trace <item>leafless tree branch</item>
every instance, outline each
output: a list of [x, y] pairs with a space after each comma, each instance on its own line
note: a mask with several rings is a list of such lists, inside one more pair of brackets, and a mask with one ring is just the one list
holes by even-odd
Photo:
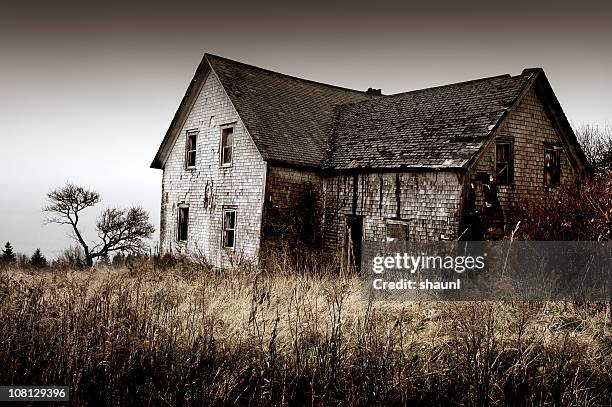
[[100, 241], [91, 248], [86, 242], [79, 228], [79, 220], [80, 214], [83, 210], [94, 206], [101, 201], [100, 195], [96, 192], [77, 185], [67, 184], [65, 186], [52, 191], [47, 194], [49, 204], [43, 208], [47, 223], [54, 223], [64, 225], [70, 225], [72, 229], [72, 237], [82, 246], [87, 265], [91, 267], [95, 258], [106, 255], [110, 252], [117, 251], [124, 251], [134, 253], [141, 252], [145, 247], [145, 239], [149, 238], [154, 232], [154, 227], [149, 221], [149, 215], [142, 207], [136, 207], [125, 209], [113, 208], [104, 210], [96, 222], [97, 233]]
[[586, 124], [575, 129], [576, 136], [583, 149], [587, 158], [595, 171], [599, 172], [612, 169], [612, 127], [608, 126], [602, 128], [596, 125]]

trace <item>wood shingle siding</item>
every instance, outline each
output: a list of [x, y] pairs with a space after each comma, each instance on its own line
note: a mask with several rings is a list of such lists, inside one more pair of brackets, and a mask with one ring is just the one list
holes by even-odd
[[[162, 182], [162, 210], [161, 247], [163, 252], [203, 254], [213, 263], [219, 265], [228, 264], [230, 255], [254, 257], [259, 248], [262, 204], [266, 165], [214, 73], [209, 73], [183, 125], [165, 164]], [[236, 255], [221, 248], [223, 207], [236, 208]], [[220, 161], [221, 127], [227, 124], [233, 125], [234, 144], [232, 166], [223, 168]], [[198, 129], [196, 164], [194, 169], [185, 169], [186, 135], [188, 131]], [[189, 205], [189, 225], [187, 242], [181, 242], [177, 240], [178, 208], [182, 204]]]

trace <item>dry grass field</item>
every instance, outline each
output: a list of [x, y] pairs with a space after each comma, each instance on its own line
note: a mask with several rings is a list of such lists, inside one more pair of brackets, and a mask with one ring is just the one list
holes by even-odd
[[147, 262], [136, 267], [109, 271], [42, 271], [4, 270], [0, 275], [0, 384], [69, 385], [73, 402], [82, 405], [372, 405], [422, 405], [597, 406], [612, 405], [612, 327], [609, 304], [546, 303], [372, 302], [362, 300], [360, 280], [353, 275], [275, 273], [265, 274], [247, 269], [215, 273], [181, 265], [162, 271]]

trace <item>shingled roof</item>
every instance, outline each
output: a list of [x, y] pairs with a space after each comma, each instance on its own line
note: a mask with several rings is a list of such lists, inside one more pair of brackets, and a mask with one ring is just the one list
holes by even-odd
[[207, 54], [205, 56], [221, 83], [265, 160], [298, 165], [317, 167], [322, 165], [327, 155], [329, 132], [337, 111], [333, 106], [372, 99], [366, 93], [298, 78], [255, 67], [213, 55]]
[[[528, 69], [516, 76], [504, 75], [387, 96], [373, 96], [363, 92], [293, 77], [209, 54], [205, 54], [152, 164], [153, 168], [161, 168], [192, 102], [197, 95], [199, 87], [210, 70], [216, 74], [264, 160], [277, 164], [335, 170], [412, 168], [449, 169], [466, 168], [528, 86], [538, 80], [536, 87], [547, 101], [560, 131], [570, 144], [576, 144], [575, 137], [547, 80], [541, 69]], [[583, 152], [578, 148], [575, 154], [583, 162]]]
[[517, 76], [505, 75], [393, 95], [371, 101], [341, 106], [333, 133], [328, 166], [338, 169], [361, 168], [444, 168], [463, 167], [483, 145], [486, 139], [519, 97], [536, 72], [527, 71]]

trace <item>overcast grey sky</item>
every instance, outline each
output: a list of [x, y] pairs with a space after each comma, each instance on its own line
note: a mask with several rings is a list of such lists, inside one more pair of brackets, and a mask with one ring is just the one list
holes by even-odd
[[612, 122], [612, 92], [610, 80], [612, 57], [612, 7], [603, 2], [461, 2], [424, 1], [419, 6], [401, 2], [264, 2], [218, 2], [215, 6], [201, 2], [71, 2], [55, 1], [51, 2], [16, 2], [2, 6], [0, 29], [0, 242], [11, 241], [16, 251], [30, 253], [38, 246], [51, 258], [70, 244], [66, 230], [56, 225], [44, 225], [40, 209], [45, 203], [45, 192], [68, 181], [97, 188], [104, 200], [98, 209], [90, 210], [90, 222], [102, 207], [140, 204], [151, 212], [152, 219], [158, 228], [161, 172], [148, 167], [204, 51], [293, 75], [356, 89], [380, 88], [387, 94], [505, 73], [518, 74], [524, 67], [543, 67], [569, 119], [575, 124], [588, 123], [604, 125]]

